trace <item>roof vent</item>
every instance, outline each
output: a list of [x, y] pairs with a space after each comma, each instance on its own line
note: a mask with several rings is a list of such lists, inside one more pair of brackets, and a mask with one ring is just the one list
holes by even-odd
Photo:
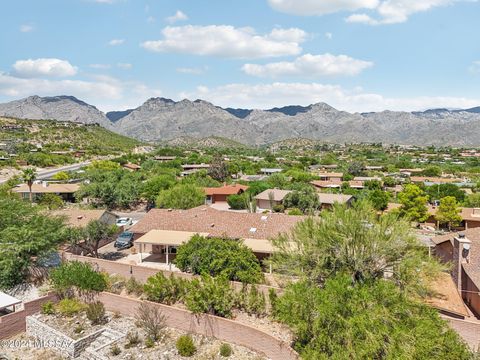
[[459, 239], [465, 239], [465, 233], [459, 233], [458, 236]]
[[261, 220], [263, 221], [267, 221], [268, 219], [268, 217], [266, 216], [261, 216]]
[[257, 228], [252, 227], [252, 229], [251, 227], [249, 231], [252, 233], [255, 233], [257, 230]]
[[79, 220], [83, 219], [83, 215], [78, 215], [80, 216], [77, 216], [78, 221]]
[[210, 227], [214, 227], [215, 225], [216, 224], [212, 223], [211, 222]]

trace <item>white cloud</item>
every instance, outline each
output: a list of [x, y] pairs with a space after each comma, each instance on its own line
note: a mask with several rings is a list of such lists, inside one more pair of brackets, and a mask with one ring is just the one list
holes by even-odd
[[241, 68], [246, 74], [259, 77], [297, 76], [307, 76], [311, 77], [320, 76], [353, 76], [358, 74], [369, 67], [373, 66], [373, 62], [355, 59], [345, 55], [334, 55], [328, 53], [320, 55], [305, 54], [290, 62], [283, 62], [269, 63], [265, 65], [251, 64], [246, 64]]
[[90, 64], [89, 67], [95, 69], [100, 69], [102, 70], [111, 68], [111, 65], [109, 64]]
[[188, 25], [179, 27], [167, 27], [162, 30], [164, 39], [160, 40], [146, 41], [141, 44], [145, 49], [156, 52], [169, 52], [212, 56], [216, 56], [226, 58], [260, 58], [291, 55], [298, 55], [301, 51], [300, 43], [304, 41], [307, 35], [303, 30], [297, 28], [281, 29], [273, 29], [269, 34], [261, 35], [256, 34], [254, 29], [250, 28], [236, 28], [232, 26], [224, 25], [194, 26]]
[[108, 42], [108, 44], [111, 46], [115, 46], [122, 45], [125, 41], [125, 39], [113, 39]]
[[323, 15], [343, 11], [354, 11], [365, 8], [370, 9], [376, 8], [379, 4], [379, 0], [304, 0], [268, 0], [271, 7], [278, 11], [290, 14], [306, 16], [315, 15]]
[[176, 69], [177, 72], [180, 73], [186, 74], [199, 75], [203, 74], [207, 71], [207, 67], [196, 67], [192, 68], [186, 67], [181, 67]]
[[[290, 14], [307, 16], [314, 15], [321, 15], [343, 11], [354, 12], [363, 10], [363, 12], [353, 14], [347, 17], [346, 21], [352, 23], [360, 23], [372, 25], [393, 24], [402, 23], [408, 20], [409, 16], [416, 13], [430, 10], [436, 7], [451, 5], [457, 2], [464, 1], [478, 1], [476, 0], [325, 0], [321, 1], [313, 0], [268, 0], [273, 9]], [[364, 12], [366, 10], [372, 10], [376, 12], [377, 16], [372, 16]]]
[[77, 67], [71, 65], [68, 61], [54, 58], [41, 58], [37, 59], [17, 60], [13, 66], [16, 77], [17, 76], [25, 78], [31, 78], [47, 76], [52, 77], [63, 77], [72, 76], [77, 73]]
[[325, 38], [328, 38], [326, 39], [331, 40], [333, 38], [333, 34], [330, 32], [326, 32], [325, 34]]
[[165, 20], [169, 23], [173, 24], [174, 23], [180, 21], [184, 21], [188, 20], [188, 16], [186, 14], [179, 10], [177, 10], [175, 14], [166, 18]]
[[144, 84], [138, 82], [124, 81], [111, 77], [103, 75], [92, 76], [89, 80], [71, 80], [63, 79], [59, 80], [47, 79], [28, 79], [20, 78], [4, 73], [0, 72], [0, 96], [7, 101], [33, 95], [47, 96], [64, 95], [72, 95], [91, 104], [96, 106], [103, 111], [123, 109], [135, 107], [144, 102], [147, 97], [159, 96], [163, 93], [157, 89], [151, 88]]
[[445, 107], [452, 108], [466, 108], [478, 106], [480, 99], [449, 97], [416, 97], [400, 98], [386, 97], [379, 94], [365, 92], [362, 88], [345, 89], [340, 86], [316, 83], [292, 83], [276, 82], [255, 85], [247, 84], [230, 84], [213, 88], [201, 86], [191, 93], [181, 93], [178, 97], [194, 99], [201, 98], [223, 107], [258, 108], [262, 109], [285, 106], [290, 104], [305, 105], [321, 102], [325, 102], [338, 109], [353, 112], [362, 112], [390, 110], [406, 111], [423, 110], [429, 108]]
[[32, 32], [34, 30], [34, 26], [30, 24], [25, 24], [21, 25], [19, 30], [24, 33]]
[[133, 67], [132, 64], [128, 63], [117, 63], [117, 67], [121, 69], [127, 70], [132, 68]]

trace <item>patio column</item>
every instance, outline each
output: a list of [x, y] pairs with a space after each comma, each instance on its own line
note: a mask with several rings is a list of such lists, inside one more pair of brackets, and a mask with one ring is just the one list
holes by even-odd
[[169, 264], [169, 247], [167, 244], [166, 249], [166, 264]]

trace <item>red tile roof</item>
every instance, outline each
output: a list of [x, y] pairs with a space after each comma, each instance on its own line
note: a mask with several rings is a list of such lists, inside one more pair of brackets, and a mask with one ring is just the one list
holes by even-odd
[[238, 184], [235, 184], [231, 185], [225, 185], [221, 187], [210, 187], [204, 188], [205, 194], [208, 195], [232, 195], [241, 193], [247, 190], [249, 186]]
[[225, 236], [230, 238], [247, 239], [270, 239], [275, 237], [282, 233], [287, 233], [299, 222], [307, 218], [303, 216], [291, 216], [283, 214], [270, 214], [242, 213], [227, 211], [221, 211], [205, 206], [201, 206], [187, 210], [177, 210], [155, 209], [150, 210], [145, 217], [132, 227], [129, 230], [138, 234], [144, 234], [154, 229], [199, 232], [208, 233], [213, 236]]

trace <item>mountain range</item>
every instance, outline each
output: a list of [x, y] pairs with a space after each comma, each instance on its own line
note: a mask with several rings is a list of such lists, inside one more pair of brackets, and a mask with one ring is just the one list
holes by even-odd
[[95, 123], [121, 134], [145, 141], [154, 142], [162, 142], [180, 138], [204, 138], [212, 136], [227, 138], [248, 145], [262, 145], [293, 138], [303, 138], [337, 143], [352, 142], [374, 142], [422, 145], [480, 146], [480, 107], [468, 109], [432, 109], [420, 112], [389, 111], [365, 113], [351, 113], [338, 110], [324, 103], [319, 103], [306, 106], [288, 106], [266, 110], [223, 108], [202, 100], [187, 100], [175, 101], [163, 98], [151, 98], [135, 109], [103, 113], [95, 107], [71, 96], [61, 96], [47, 97], [31, 96], [27, 98], [0, 104], [0, 115], [18, 118], [39, 119], [50, 119], [88, 123]]

